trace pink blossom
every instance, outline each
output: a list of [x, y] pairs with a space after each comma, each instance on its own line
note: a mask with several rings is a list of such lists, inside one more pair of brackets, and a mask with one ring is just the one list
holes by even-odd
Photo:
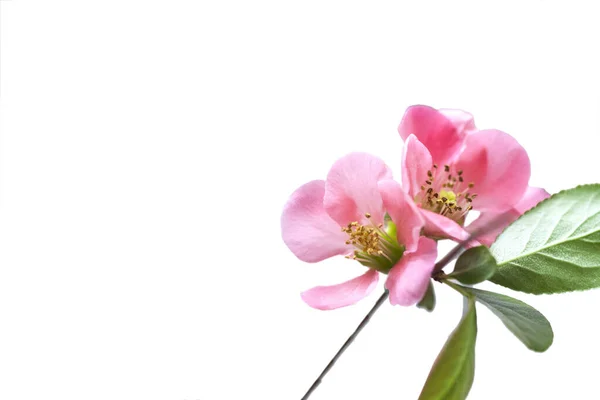
[[283, 241], [300, 260], [311, 263], [318, 262], [337, 255], [345, 256], [348, 260], [357, 261], [368, 268], [364, 274], [346, 282], [331, 286], [318, 286], [302, 293], [301, 297], [309, 305], [318, 309], [327, 310], [351, 305], [370, 294], [376, 286], [380, 273], [388, 274], [385, 285], [390, 291], [390, 303], [408, 306], [421, 300], [426, 291], [437, 254], [436, 241], [419, 236], [425, 221], [414, 202], [392, 178], [391, 172], [384, 162], [374, 156], [363, 153], [352, 153], [335, 162], [325, 180], [317, 180], [306, 183], [293, 193], [285, 206], [281, 219]]
[[[506, 226], [524, 212], [549, 196], [545, 190], [528, 186], [530, 175], [530, 161], [524, 148], [511, 136], [499, 130], [477, 130], [472, 115], [464, 111], [444, 109], [437, 110], [427, 106], [417, 105], [408, 108], [399, 126], [398, 130], [405, 143], [402, 159], [402, 176], [403, 188], [417, 204], [425, 220], [425, 235], [449, 238], [460, 241], [468, 238], [470, 232], [493, 221], [500, 215], [509, 216], [503, 225], [478, 238], [479, 242], [489, 245]], [[465, 219], [471, 208], [480, 212], [480, 217], [465, 229]]]

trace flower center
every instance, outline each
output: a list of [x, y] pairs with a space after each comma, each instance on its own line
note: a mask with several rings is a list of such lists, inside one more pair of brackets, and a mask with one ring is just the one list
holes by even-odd
[[[356, 260], [367, 267], [375, 269], [386, 274], [400, 259], [404, 251], [404, 247], [397, 242], [396, 235], [396, 225], [388, 218], [386, 218], [385, 224], [373, 225], [375, 224], [365, 225], [361, 224], [357, 221], [349, 223], [346, 227], [342, 227], [342, 231], [348, 234], [349, 238], [344, 242], [348, 245], [353, 245], [356, 249], [352, 255], [345, 256], [346, 258]], [[365, 217], [370, 220], [371, 215], [366, 212]]]
[[415, 198], [416, 202], [421, 204], [421, 208], [434, 212], [452, 219], [462, 225], [469, 210], [473, 208], [472, 203], [478, 194], [471, 192], [474, 187], [474, 182], [466, 183], [463, 178], [463, 170], [456, 171], [453, 166], [445, 165], [440, 169], [435, 163], [432, 170], [427, 171], [428, 178], [420, 188], [421, 190]]

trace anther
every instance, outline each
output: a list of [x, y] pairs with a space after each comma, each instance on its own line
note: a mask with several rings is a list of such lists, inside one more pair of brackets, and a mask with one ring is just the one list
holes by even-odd
[[365, 217], [367, 218], [371, 218], [371, 214], [369, 213], [365, 213]]
[[449, 172], [450, 168], [449, 165], [444, 165], [444, 168], [445, 172]]

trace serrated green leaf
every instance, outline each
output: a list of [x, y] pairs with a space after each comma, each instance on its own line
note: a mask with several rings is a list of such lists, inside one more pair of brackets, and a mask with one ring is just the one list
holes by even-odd
[[542, 202], [538, 206], [527, 212], [505, 230], [491, 247], [492, 255], [496, 258], [498, 265], [496, 273], [490, 280], [500, 285], [519, 291], [538, 294], [547, 293], [558, 293], [600, 287], [600, 184], [586, 185], [563, 191]]
[[459, 324], [451, 334], [437, 358], [432, 368], [420, 395], [419, 400], [465, 400], [473, 383], [475, 366], [474, 362], [477, 327], [475, 306], [473, 297], [467, 296], [465, 299], [463, 316]]
[[483, 246], [470, 248], [461, 255], [456, 262], [454, 270], [448, 277], [459, 281], [462, 283], [472, 285], [485, 281], [494, 275], [497, 267], [496, 261], [487, 247]]
[[417, 307], [424, 309], [430, 312], [434, 310], [436, 302], [436, 300], [434, 288], [432, 283], [430, 279], [430, 281], [427, 290], [423, 298], [417, 305]]
[[474, 296], [476, 301], [484, 305], [494, 313], [513, 334], [531, 350], [539, 352], [543, 352], [549, 348], [552, 344], [554, 335], [549, 321], [538, 311], [534, 308], [523, 302], [505, 295], [473, 288], [466, 287], [462, 287], [462, 290], [466, 291]]

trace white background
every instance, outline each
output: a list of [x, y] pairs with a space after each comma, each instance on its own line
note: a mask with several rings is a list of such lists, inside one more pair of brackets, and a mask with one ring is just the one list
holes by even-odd
[[[532, 183], [553, 191], [599, 180], [598, 163], [600, 124], [600, 28], [592, 1], [447, 2], [201, 1], [24, 1], [1, 1], [0, 272], [0, 399], [145, 399], [299, 399], [373, 303], [377, 294], [352, 307], [326, 313], [308, 308], [298, 294], [311, 286], [342, 281], [362, 270], [343, 258], [309, 266], [297, 260], [280, 240], [280, 212], [291, 191], [308, 180], [323, 178], [334, 160], [351, 151], [368, 151], [385, 159], [399, 177], [401, 142], [395, 130], [406, 107], [415, 103], [466, 109], [474, 114], [479, 127], [504, 129], [525, 145], [532, 161]], [[540, 309], [554, 325], [555, 343], [546, 354], [529, 352], [488, 310], [480, 307], [476, 379], [469, 399], [597, 398], [600, 325], [600, 290], [553, 296], [513, 295]], [[385, 305], [313, 395], [312, 399], [416, 399], [431, 365], [462, 311], [459, 295], [437, 284], [438, 306], [434, 313]]]

